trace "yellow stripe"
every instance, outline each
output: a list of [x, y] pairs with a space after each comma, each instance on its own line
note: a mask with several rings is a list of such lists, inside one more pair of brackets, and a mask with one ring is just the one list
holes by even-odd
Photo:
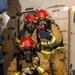
[[51, 52], [49, 51], [41, 50], [41, 53], [47, 54], [51, 54]]
[[43, 67], [42, 69], [39, 65], [37, 68], [42, 74], [44, 72]]
[[41, 53], [48, 54], [54, 53], [54, 51], [65, 47], [56, 47], [58, 48], [54, 49], [50, 52], [51, 51], [41, 50]]
[[20, 40], [16, 37], [15, 41], [19, 43], [20, 43]]
[[54, 43], [56, 39], [53, 35], [51, 41], [45, 42], [41, 42], [41, 45], [45, 45], [46, 46]]
[[55, 41], [56, 39], [53, 35], [52, 37], [51, 43], [52, 45]]
[[17, 72], [13, 75], [19, 75], [20, 73], [21, 72]]

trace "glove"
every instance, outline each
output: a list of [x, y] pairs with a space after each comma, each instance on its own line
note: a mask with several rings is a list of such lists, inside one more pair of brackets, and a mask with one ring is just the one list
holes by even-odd
[[40, 31], [38, 35], [39, 37], [45, 39], [50, 40], [52, 37], [53, 36], [49, 34], [49, 33], [44, 31]]
[[33, 70], [33, 71], [32, 75], [39, 75], [39, 72], [37, 70]]
[[24, 36], [25, 32], [25, 30], [20, 30], [18, 34], [18, 39], [20, 39]]
[[27, 67], [22, 74], [23, 75], [27, 75], [28, 73], [28, 75], [32, 74], [29, 67]]

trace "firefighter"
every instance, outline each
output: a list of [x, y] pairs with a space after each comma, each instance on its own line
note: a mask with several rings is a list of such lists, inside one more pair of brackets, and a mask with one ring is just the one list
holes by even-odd
[[8, 67], [7, 75], [50, 75], [48, 74], [49, 66], [49, 61], [48, 60], [44, 58], [43, 54], [39, 52], [37, 52], [34, 50], [33, 41], [32, 42], [31, 38], [25, 38], [25, 37], [21, 40], [20, 45], [20, 51], [14, 59], [10, 64], [9, 69]]
[[38, 38], [40, 39], [41, 52], [45, 57], [45, 58], [49, 60], [51, 69], [51, 73], [53, 70], [54, 75], [67, 75], [67, 70], [65, 64], [66, 53], [66, 49], [64, 48], [63, 41], [63, 36], [61, 30], [59, 28], [54, 22], [51, 18], [51, 17], [48, 12], [42, 9], [40, 11], [39, 9], [36, 13], [36, 22], [38, 34]]
[[[23, 29], [19, 31], [17, 35], [13, 40], [14, 48], [17, 50], [19, 50], [18, 44], [19, 45], [21, 39], [25, 36], [25, 37], [29, 37], [31, 33], [32, 30], [30, 30], [30, 26], [32, 29], [35, 29], [31, 27], [34, 27], [34, 15], [32, 14], [27, 14], [24, 19], [25, 24], [24, 25]], [[14, 53], [14, 56], [16, 56], [16, 53]], [[28, 33], [29, 33], [29, 34], [28, 35]]]
[[15, 45], [18, 46], [18, 45], [20, 42], [20, 40], [24, 37], [28, 37], [30, 38], [34, 41], [35, 45], [34, 43], [36, 51], [39, 51], [39, 47], [36, 46], [40, 46], [38, 44], [37, 38], [38, 40], [37, 36], [36, 32], [37, 34], [36, 29], [35, 20], [35, 16], [32, 14], [28, 14], [25, 16], [25, 20], [24, 18], [25, 23], [23, 28], [20, 32], [19, 30], [18, 36], [15, 38]]

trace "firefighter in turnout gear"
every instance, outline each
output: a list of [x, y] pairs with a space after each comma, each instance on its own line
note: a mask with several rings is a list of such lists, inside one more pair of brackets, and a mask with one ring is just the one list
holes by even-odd
[[41, 44], [39, 44], [41, 49], [41, 53], [44, 55], [47, 60], [49, 60], [51, 69], [50, 75], [52, 75], [52, 70], [54, 74], [55, 75], [67, 75], [67, 70], [65, 64], [66, 53], [66, 49], [64, 48], [63, 41], [63, 37], [62, 33], [57, 25], [54, 23], [49, 15], [49, 13], [47, 13], [47, 11], [40, 9], [42, 10], [38, 10], [36, 13], [36, 22], [38, 34], [38, 37], [40, 41], [39, 43]]
[[[17, 46], [20, 42], [20, 41], [23, 37], [27, 37], [32, 38], [32, 39], [35, 43], [36, 48], [37, 46], [36, 47], [37, 43], [37, 40], [36, 35], [37, 37], [36, 33], [36, 29], [34, 28], [36, 28], [35, 23], [35, 18], [33, 14], [30, 14], [26, 15], [26, 16], [24, 20], [25, 22], [23, 29], [19, 31], [18, 35], [15, 39], [15, 45], [17, 42]], [[38, 50], [37, 47], [36, 49]]]
[[8, 67], [7, 75], [49, 75], [48, 72], [49, 68], [50, 69], [49, 65], [49, 61], [46, 59], [45, 58], [42, 53], [38, 52], [36, 52], [34, 48], [33, 41], [29, 38], [23, 38], [20, 43], [20, 51], [14, 59], [10, 64], [9, 69]]
[[[34, 43], [35, 49], [35, 50], [39, 52], [40, 51], [39, 48], [39, 42], [38, 44], [39, 39], [37, 34], [38, 34], [36, 27], [35, 16], [33, 14], [30, 14], [26, 15], [26, 16], [24, 20], [25, 22], [23, 29], [24, 30], [19, 31], [18, 36], [17, 36], [15, 41], [19, 44], [21, 39], [24, 37], [28, 37], [32, 39]], [[38, 41], [37, 42], [37, 40], [38, 40]]]

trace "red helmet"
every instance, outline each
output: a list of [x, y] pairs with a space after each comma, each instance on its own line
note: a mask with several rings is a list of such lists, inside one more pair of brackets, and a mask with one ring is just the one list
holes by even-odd
[[33, 14], [29, 14], [25, 17], [25, 21], [28, 22], [34, 22], [34, 15]]
[[23, 38], [20, 43], [20, 47], [23, 48], [33, 48], [33, 43], [32, 39], [28, 38]]
[[36, 19], [45, 18], [48, 16], [47, 12], [46, 11], [41, 9], [42, 10], [37, 11], [36, 15]]

